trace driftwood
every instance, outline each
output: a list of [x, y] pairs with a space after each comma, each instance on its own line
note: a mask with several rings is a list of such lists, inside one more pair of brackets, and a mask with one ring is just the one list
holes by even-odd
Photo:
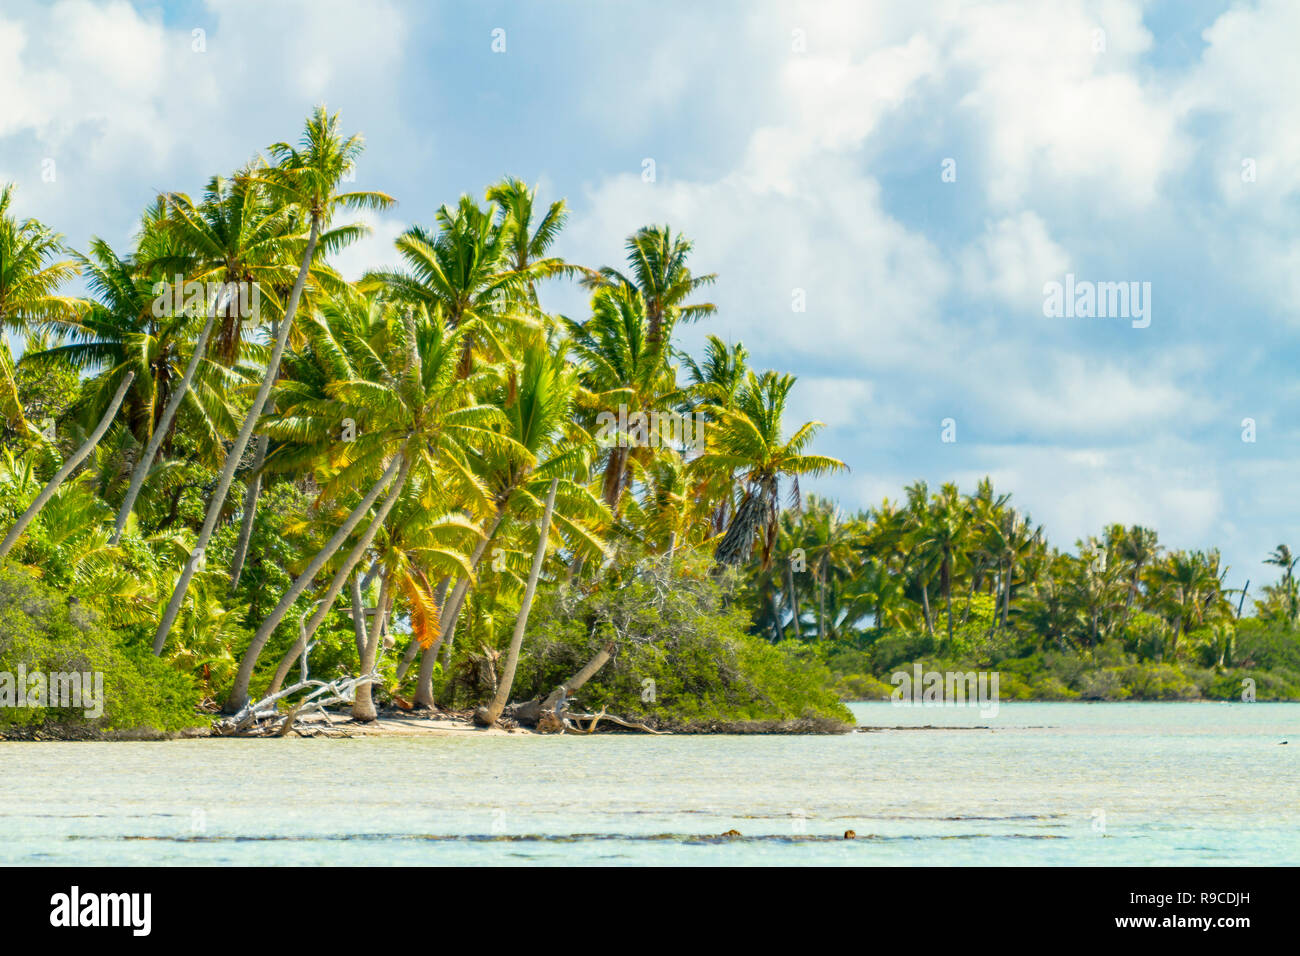
[[[302, 736], [316, 736], [324, 732], [320, 727], [311, 728], [310, 732], [299, 726], [299, 720], [310, 714], [318, 714], [329, 729], [333, 727], [326, 708], [343, 703], [354, 703], [357, 688], [379, 680], [377, 667], [368, 674], [328, 681], [309, 678], [308, 657], [316, 642], [306, 643], [300, 658], [300, 680], [295, 684], [249, 704], [236, 713], [213, 722], [211, 732], [213, 736], [253, 736], [284, 737], [292, 730]], [[286, 712], [279, 711], [278, 702], [305, 690], [310, 691]]]
[[[212, 726], [213, 736], [285, 736], [290, 730], [299, 731], [298, 721], [307, 714], [320, 713], [328, 725], [330, 720], [324, 708], [354, 701], [357, 687], [378, 681], [378, 674], [372, 674], [326, 682], [318, 680], [301, 681], [288, 688], [246, 706], [235, 714], [215, 721]], [[277, 705], [279, 701], [309, 688], [310, 692], [287, 712], [280, 712]]]
[[[537, 733], [547, 734], [572, 732], [582, 734], [591, 734], [595, 732], [598, 724], [603, 720], [631, 730], [636, 730], [655, 735], [661, 735], [667, 733], [652, 728], [642, 722], [632, 721], [608, 713], [604, 707], [597, 713], [584, 713], [568, 709], [569, 699], [563, 699], [553, 709], [541, 710], [541, 704], [536, 699], [513, 707], [510, 716], [520, 724], [533, 726]], [[586, 728], [582, 724], [583, 720], [587, 722]]]
[[[595, 732], [596, 726], [602, 719], [629, 729], [637, 730], [654, 735], [664, 735], [668, 732], [656, 730], [641, 722], [629, 721], [614, 715], [607, 714], [604, 708], [597, 714], [582, 714], [566, 711], [562, 716], [567, 720], [576, 722], [564, 729], [584, 734], [590, 734]], [[585, 719], [590, 721], [586, 729], [582, 728], [579, 722]]]

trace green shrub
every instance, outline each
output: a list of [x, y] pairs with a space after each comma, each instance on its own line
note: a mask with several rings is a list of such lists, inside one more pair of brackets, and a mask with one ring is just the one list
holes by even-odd
[[727, 587], [695, 569], [675, 570], [670, 578], [653, 579], [663, 568], [632, 572], [624, 579], [583, 595], [561, 585], [541, 589], [529, 620], [528, 636], [511, 697], [518, 700], [544, 695], [566, 681], [608, 642], [615, 644], [615, 655], [577, 695], [581, 707], [678, 728], [749, 722], [820, 720], [849, 724], [854, 719], [835, 694], [831, 672], [815, 653], [796, 641], [777, 646], [748, 633], [749, 619], [742, 606], [726, 603]]
[[190, 678], [151, 655], [148, 648], [122, 644], [103, 624], [98, 614], [40, 582], [30, 570], [13, 565], [0, 571], [0, 670], [15, 679], [21, 669], [29, 676], [57, 672], [102, 675], [102, 716], [86, 717], [86, 707], [0, 707], [0, 726], [66, 726], [102, 730], [137, 728], [169, 731], [196, 724], [197, 693]]

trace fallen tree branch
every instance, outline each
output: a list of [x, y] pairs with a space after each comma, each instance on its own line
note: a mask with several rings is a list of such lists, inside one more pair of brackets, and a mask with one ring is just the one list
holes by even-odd
[[[301, 677], [298, 683], [247, 705], [237, 713], [213, 722], [211, 731], [213, 736], [267, 736], [284, 737], [291, 729], [301, 733], [296, 725], [301, 717], [318, 712], [328, 727], [333, 727], [325, 708], [343, 703], [350, 704], [354, 701], [357, 687], [380, 680], [377, 669], [365, 675], [327, 681], [310, 679], [308, 669], [308, 655], [315, 645], [314, 641], [305, 647], [300, 659]], [[278, 702], [305, 690], [310, 691], [286, 713], [279, 712]]]
[[[598, 714], [581, 714], [567, 711], [562, 715], [567, 719], [585, 719], [593, 721], [589, 727], [594, 727], [595, 720], [602, 719], [611, 722], [628, 729], [632, 729], [655, 735], [666, 735], [670, 732], [656, 730], [641, 722], [629, 721], [615, 715], [608, 714], [603, 710]], [[588, 729], [585, 733], [591, 733], [593, 729]]]

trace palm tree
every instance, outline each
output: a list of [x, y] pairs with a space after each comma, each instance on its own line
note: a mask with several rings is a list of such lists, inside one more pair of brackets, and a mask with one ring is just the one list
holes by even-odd
[[17, 220], [10, 212], [14, 187], [6, 183], [0, 190], [0, 414], [15, 431], [25, 435], [29, 430], [16, 382], [13, 357], [3, 333], [8, 331], [35, 332], [75, 317], [84, 307], [80, 299], [56, 295], [58, 288], [78, 272], [75, 260], [58, 258], [66, 253], [62, 237], [35, 219]]
[[861, 609], [853, 617], [862, 617], [867, 613], [872, 614], [874, 627], [905, 627], [911, 619], [906, 593], [905, 581], [901, 575], [891, 573], [883, 560], [873, 557], [863, 563], [850, 584], [853, 589], [847, 597], [848, 604]]
[[[232, 447], [227, 451], [226, 460], [193, 550], [196, 557], [204, 553], [214, 532], [235, 473], [276, 380], [282, 356], [318, 245], [330, 253], [362, 235], [365, 228], [357, 224], [328, 230], [336, 213], [344, 209], [383, 209], [395, 202], [391, 197], [379, 192], [338, 192], [338, 185], [353, 166], [364, 145], [359, 134], [345, 138], [341, 133], [337, 114], [330, 115], [319, 106], [307, 122], [300, 151], [284, 142], [273, 145], [270, 150], [279, 163], [261, 176], [274, 198], [308, 216], [310, 225], [298, 272], [275, 338], [265, 377], [252, 402]], [[197, 563], [194, 559], [186, 562], [153, 640], [154, 654], [161, 654], [167, 635], [180, 610]]]
[[517, 178], [507, 178], [487, 190], [486, 199], [497, 205], [500, 211], [497, 227], [504, 239], [504, 258], [514, 272], [526, 277], [528, 300], [536, 307], [535, 280], [546, 277], [588, 274], [586, 270], [565, 263], [563, 259], [547, 255], [567, 220], [568, 216], [565, 199], [554, 201], [534, 224], [536, 191]]
[[[258, 289], [257, 314], [237, 306], [250, 304], [247, 293], [241, 303], [234, 294], [226, 296], [219, 311], [223, 320], [214, 343], [214, 358], [226, 366], [237, 363], [244, 339], [250, 328], [269, 318], [276, 321], [283, 312], [276, 291], [291, 286], [294, 280], [293, 258], [301, 249], [306, 238], [301, 232], [294, 205], [272, 201], [270, 190], [258, 177], [268, 175], [263, 163], [254, 163], [237, 173], [232, 180], [216, 175], [209, 180], [201, 204], [182, 193], [166, 194], [167, 215], [161, 224], [171, 248], [149, 263], [167, 279], [174, 270], [187, 282], [237, 284]], [[268, 315], [260, 313], [264, 305]]]
[[782, 419], [789, 393], [795, 382], [794, 376], [767, 371], [761, 377], [750, 371], [738, 395], [734, 411], [715, 406], [709, 409], [717, 418], [717, 429], [709, 449], [691, 463], [699, 472], [722, 471], [739, 472], [744, 496], [724, 536], [716, 547], [714, 557], [718, 565], [739, 564], [749, 557], [756, 539], [762, 540], [762, 564], [769, 566], [778, 526], [777, 517], [781, 477], [793, 478], [792, 496], [798, 501], [798, 476], [806, 475], [818, 476], [848, 469], [844, 463], [832, 457], [804, 454], [823, 423], [807, 422], [787, 440], [783, 438]]
[[961, 553], [968, 531], [970, 514], [955, 484], [948, 483], [942, 486], [940, 493], [933, 498], [924, 523], [917, 531], [916, 545], [923, 554], [932, 554], [937, 561], [940, 578], [940, 593], [946, 602], [947, 622], [947, 641], [952, 644], [954, 625], [952, 606], [952, 596], [956, 557]]
[[1171, 656], [1177, 656], [1180, 637], [1188, 633], [1194, 623], [1198, 625], [1204, 620], [1207, 595], [1218, 589], [1218, 579], [1213, 570], [1217, 565], [1217, 559], [1212, 563], [1203, 552], [1174, 551], [1170, 553], [1163, 563], [1152, 566], [1151, 576], [1157, 589], [1157, 600], [1173, 615]]
[[1160, 548], [1155, 531], [1135, 525], [1127, 529], [1117, 525], [1108, 531], [1108, 537], [1112, 542], [1116, 556], [1130, 567], [1130, 576], [1121, 625], [1128, 620], [1134, 602], [1140, 591], [1140, 584], [1145, 568], [1159, 556]]
[[[329, 384], [325, 402], [309, 397], [290, 405], [282, 419], [268, 426], [268, 433], [289, 443], [281, 457], [291, 461], [322, 454], [338, 462], [333, 475], [324, 484], [322, 494], [330, 495], [355, 486], [363, 476], [372, 475], [386, 459], [392, 473], [384, 501], [333, 577], [304, 631], [307, 639], [316, 631], [357, 563], [361, 560], [396, 502], [414, 465], [422, 476], [436, 475], [450, 490], [482, 496], [482, 487], [471, 471], [467, 456], [469, 447], [495, 448], [513, 443], [496, 429], [505, 423], [500, 408], [472, 401], [479, 381], [459, 378], [457, 369], [465, 338], [477, 330], [477, 321], [464, 322], [454, 330], [440, 317], [391, 305], [367, 342], [343, 327], [337, 339], [323, 333], [314, 342], [352, 375]], [[364, 500], [353, 509], [346, 523], [315, 557], [256, 632], [225, 706], [228, 713], [244, 707], [256, 659], [298, 596], [345, 541], [371, 506]], [[358, 436], [353, 443], [338, 442], [336, 424], [349, 418], [357, 422]], [[376, 483], [369, 494], [377, 495], [382, 485]]]
[[[215, 320], [216, 310], [203, 305], [204, 325], [186, 360], [186, 334], [195, 317], [187, 310], [177, 313], [157, 295], [157, 286], [139, 264], [139, 255], [120, 257], [105, 241], [93, 238], [88, 256], [76, 255], [94, 297], [77, 317], [54, 321], [66, 342], [25, 356], [22, 363], [48, 368], [59, 362], [80, 371], [93, 368], [105, 368], [105, 383], [110, 387], [128, 373], [134, 374], [137, 385], [127, 396], [127, 421], [138, 440], [146, 443], [117, 517], [112, 542], [118, 541], [156, 456], [172, 436], [183, 403], [211, 448], [217, 447], [222, 429], [232, 423], [224, 394], [239, 382], [238, 374], [203, 362], [204, 345]], [[158, 227], [147, 218], [138, 246], [143, 249], [156, 240], [150, 234]]]
[[571, 421], [578, 388], [577, 376], [563, 349], [552, 352], [545, 338], [538, 334], [521, 352], [517, 360], [506, 364], [484, 395], [502, 414], [506, 443], [488, 446], [470, 456], [474, 474], [490, 496], [491, 507], [483, 511], [483, 536], [470, 559], [470, 573], [461, 575], [443, 610], [439, 636], [423, 654], [414, 704], [421, 708], [433, 706], [432, 671], [441, 645], [446, 655], [455, 637], [457, 621], [479, 565], [511, 514], [529, 520], [540, 508], [540, 492], [552, 479], [560, 483], [552, 521], [575, 554], [603, 556], [606, 544], [592, 529], [609, 521], [609, 513], [578, 479], [584, 476], [594, 450], [589, 436]]
[[1294, 569], [1300, 561], [1300, 556], [1294, 556], [1287, 545], [1279, 544], [1269, 557], [1265, 559], [1264, 563], [1277, 566], [1283, 569], [1283, 588], [1285, 597], [1287, 618], [1288, 622], [1294, 625], [1297, 619], [1297, 590], [1294, 578]]
[[716, 273], [695, 277], [685, 263], [695, 244], [678, 234], [674, 237], [669, 226], [645, 226], [626, 240], [628, 275], [610, 267], [602, 267], [597, 275], [584, 280], [591, 286], [616, 285], [637, 289], [645, 301], [647, 320], [647, 345], [658, 352], [670, 338], [675, 324], [678, 320], [691, 322], [717, 311], [713, 303], [688, 303], [684, 301], [701, 288], [716, 282]]
[[[405, 269], [369, 271], [359, 284], [364, 291], [379, 291], [392, 300], [439, 310], [453, 327], [472, 319], [480, 320], [480, 334], [495, 342], [496, 326], [510, 320], [510, 304], [536, 280], [556, 273], [561, 267], [556, 259], [533, 260], [521, 268], [516, 267], [518, 224], [507, 212], [501, 224], [494, 222], [492, 209], [481, 209], [470, 196], [463, 196], [454, 210], [444, 205], [436, 212], [437, 232], [415, 224], [400, 235], [395, 243]], [[473, 352], [478, 343], [475, 338], [466, 338], [460, 368], [462, 376], [469, 374], [473, 364]], [[498, 355], [505, 351], [497, 342]]]
[[57, 321], [70, 319], [81, 311], [83, 305], [77, 298], [56, 295], [57, 290], [63, 283], [77, 274], [77, 266], [74, 260], [57, 258], [66, 252], [62, 237], [35, 219], [16, 220], [10, 211], [14, 188], [11, 182], [0, 188], [0, 329], [7, 331], [39, 330]]
[[[239, 359], [245, 334], [263, 319], [261, 299], [265, 293], [267, 316], [271, 319], [272, 339], [278, 334], [277, 318], [282, 316], [281, 297], [291, 289], [296, 274], [291, 262], [305, 239], [297, 207], [273, 201], [266, 186], [256, 178], [265, 166], [260, 159], [239, 171], [231, 181], [218, 176], [209, 181], [202, 203], [197, 206], [185, 194], [173, 193], [165, 197], [170, 211], [164, 222], [172, 246], [186, 257], [176, 264], [171, 249], [153, 261], [165, 272], [182, 266], [192, 282], [217, 281], [230, 291], [241, 290], [240, 306], [247, 306], [250, 288], [254, 294], [255, 309], [236, 308], [233, 293], [213, 313], [223, 315], [215, 351], [216, 360], [229, 367]], [[241, 528], [231, 563], [231, 591], [239, 585], [261, 489], [261, 471], [268, 447], [266, 436], [259, 436], [244, 502]], [[152, 462], [148, 454], [142, 461]]]
[[[427, 650], [440, 637], [439, 608], [430, 580], [455, 574], [468, 575], [471, 571], [465, 543], [480, 536], [477, 526], [462, 515], [436, 511], [445, 504], [436, 488], [418, 476], [408, 484], [393, 513], [393, 518], [377, 548], [376, 570], [380, 586], [374, 620], [361, 650], [360, 674], [371, 674], [375, 668], [380, 639], [395, 597], [400, 595], [408, 606], [412, 629], [412, 642]], [[360, 721], [374, 720], [376, 716], [370, 683], [358, 687], [352, 711], [353, 718]], [[280, 666], [270, 692], [275, 693], [297, 654], [290, 654]]]
[[1009, 622], [1010, 607], [1017, 567], [1031, 551], [1041, 543], [1042, 527], [1032, 529], [1032, 523], [1028, 516], [1020, 516], [1013, 507], [990, 521], [986, 527], [992, 552], [998, 563], [1002, 586], [993, 623], [1006, 627]]
[[[818, 640], [825, 640], [828, 636], [826, 606], [828, 589], [834, 584], [833, 578], [848, 577], [861, 529], [852, 521], [847, 521], [832, 502], [809, 495], [809, 502], [804, 509], [805, 525], [811, 532], [812, 539], [808, 551], [818, 592]], [[838, 624], [838, 615], [832, 615], [832, 624]]]
[[474, 722], [481, 726], [490, 727], [496, 723], [508, 701], [518, 663], [526, 626], [542, 565], [545, 559], [551, 519], [559, 483], [558, 478], [553, 478], [550, 483], [541, 519], [538, 540], [527, 583], [518, 613], [505, 665], [494, 696], [488, 706], [478, 708], [474, 714]]
[[65, 480], [91, 452], [109, 428], [134, 378], [134, 372], [128, 372], [122, 379], [109, 404], [108, 408], [89, 437], [63, 465], [46, 485], [13, 526], [0, 544], [0, 562], [3, 562], [16, 542], [41, 509], [54, 495]]
[[[594, 409], [617, 418], [620, 408], [626, 409], [629, 421], [634, 414], [648, 415], [660, 405], [662, 397], [673, 391], [661, 354], [650, 346], [645, 303], [635, 287], [598, 288], [591, 300], [592, 315], [585, 323], [566, 321], [573, 352], [580, 364], [583, 384], [590, 394], [587, 403]], [[645, 461], [653, 456], [647, 443], [635, 443], [621, 430], [611, 437], [602, 485], [602, 495], [607, 506], [616, 514], [624, 491], [628, 488], [631, 464], [634, 459]]]
[[[707, 423], [712, 424], [712, 417], [708, 410], [709, 406], [734, 410], [736, 397], [748, 371], [748, 352], [739, 341], [729, 348], [718, 336], [709, 335], [706, 339], [704, 361], [698, 364], [690, 355], [681, 355], [691, 381], [686, 390], [686, 406], [688, 411], [702, 416]], [[721, 533], [726, 526], [733, 501], [734, 474], [718, 475], [714, 486], [699, 489], [703, 495], [717, 502], [711, 518], [714, 533]]]

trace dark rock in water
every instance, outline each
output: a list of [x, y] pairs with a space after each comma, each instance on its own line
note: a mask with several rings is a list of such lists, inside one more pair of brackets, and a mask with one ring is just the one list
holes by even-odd
[[742, 835], [740, 832], [734, 829], [731, 829], [722, 834], [722, 836], [728, 838], [732, 838], [741, 837]]

